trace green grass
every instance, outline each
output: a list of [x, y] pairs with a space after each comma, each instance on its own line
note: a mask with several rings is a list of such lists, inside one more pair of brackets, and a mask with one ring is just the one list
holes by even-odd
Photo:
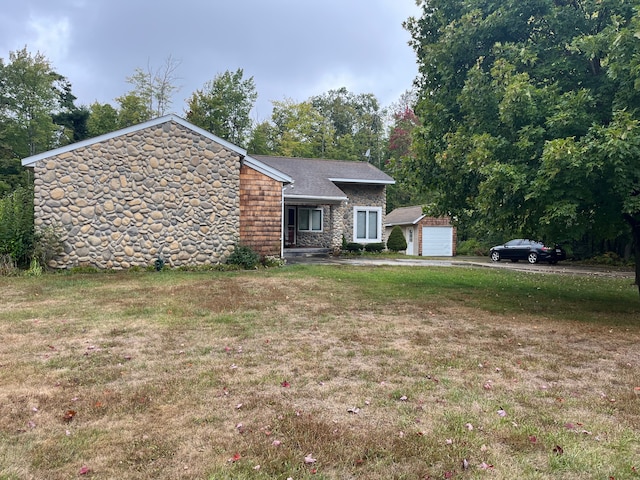
[[[293, 478], [298, 479], [389, 478], [535, 479], [640, 478], [640, 398], [632, 390], [639, 385], [640, 301], [630, 279], [533, 274], [474, 268], [359, 267], [296, 265], [280, 269], [245, 272], [164, 272], [45, 275], [39, 278], [0, 278], [0, 464], [0, 479], [77, 478], [82, 466], [90, 468], [89, 478], [192, 479]], [[68, 409], [78, 412], [71, 422], [63, 420]], [[305, 465], [308, 453], [318, 461]]]

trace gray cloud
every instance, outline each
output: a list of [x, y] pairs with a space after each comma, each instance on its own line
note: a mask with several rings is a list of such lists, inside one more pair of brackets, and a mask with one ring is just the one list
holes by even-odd
[[410, 87], [417, 72], [414, 53], [408, 45], [409, 35], [402, 27], [402, 21], [420, 12], [413, 0], [201, 0], [158, 0], [151, 2], [140, 0], [28, 0], [3, 7], [0, 13], [0, 57], [7, 59], [9, 52], [26, 46], [30, 52], [40, 51], [48, 57], [57, 71], [68, 78], [80, 103], [110, 102], [130, 89], [125, 79], [137, 68], [159, 68], [170, 55], [181, 63], [177, 73], [181, 89], [174, 99], [173, 110], [181, 116], [185, 111], [185, 99], [218, 73], [243, 67], [246, 76], [254, 76], [259, 96], [255, 114], [261, 120], [271, 114], [271, 101], [289, 98], [300, 101], [333, 88], [346, 87], [354, 93], [374, 93], [383, 105], [389, 105]]

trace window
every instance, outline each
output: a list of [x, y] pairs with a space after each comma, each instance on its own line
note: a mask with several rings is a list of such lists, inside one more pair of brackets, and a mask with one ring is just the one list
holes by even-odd
[[305, 231], [322, 232], [322, 209], [316, 208], [298, 208], [298, 231]]
[[379, 207], [354, 207], [354, 240], [357, 242], [381, 242], [381, 233], [382, 209]]

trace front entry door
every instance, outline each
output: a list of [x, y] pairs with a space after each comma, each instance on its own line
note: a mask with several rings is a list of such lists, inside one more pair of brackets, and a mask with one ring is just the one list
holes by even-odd
[[290, 247], [295, 246], [296, 240], [296, 207], [287, 207], [286, 237], [285, 242], [285, 246]]
[[406, 254], [409, 255], [414, 255], [414, 232], [413, 227], [409, 227], [407, 233], [407, 240], [406, 238], [407, 243]]

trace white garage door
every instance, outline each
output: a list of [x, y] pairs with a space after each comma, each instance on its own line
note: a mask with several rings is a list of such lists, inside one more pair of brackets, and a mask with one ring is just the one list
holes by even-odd
[[422, 256], [453, 256], [453, 227], [423, 227], [422, 232]]

